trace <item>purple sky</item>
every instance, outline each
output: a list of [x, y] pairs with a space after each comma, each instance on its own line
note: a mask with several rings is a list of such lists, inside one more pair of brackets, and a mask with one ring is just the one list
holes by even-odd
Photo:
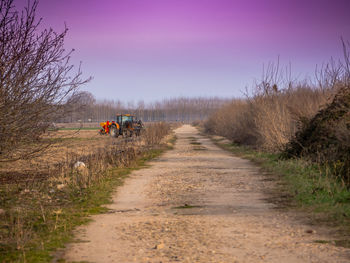
[[[87, 77], [91, 75], [95, 78], [82, 89], [92, 92], [98, 99], [143, 100], [148, 102], [158, 99], [181, 96], [215, 96], [224, 97], [241, 96], [245, 86], [250, 86], [254, 79], [261, 76], [263, 63], [276, 60], [279, 55], [282, 65], [291, 62], [294, 75], [302, 78], [307, 74], [312, 77], [316, 66], [328, 61], [330, 57], [341, 57], [341, 49], [340, 36], [350, 41], [350, 0], [238, 0], [56, 0], [40, 0], [38, 14], [43, 20], [43, 25], [61, 31], [65, 22], [69, 29], [66, 44], [67, 49], [76, 48], [72, 61], [78, 63], [82, 61], [83, 72]], [[15, 0], [19, 7], [27, 0]]]

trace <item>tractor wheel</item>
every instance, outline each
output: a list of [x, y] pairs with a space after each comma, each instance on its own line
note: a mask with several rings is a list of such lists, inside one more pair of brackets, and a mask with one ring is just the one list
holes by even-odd
[[129, 132], [125, 129], [123, 129], [122, 134], [123, 138], [126, 138], [127, 136], [127, 132]]
[[116, 126], [114, 125], [112, 125], [110, 129], [110, 135], [113, 137], [117, 138], [119, 136], [119, 132]]

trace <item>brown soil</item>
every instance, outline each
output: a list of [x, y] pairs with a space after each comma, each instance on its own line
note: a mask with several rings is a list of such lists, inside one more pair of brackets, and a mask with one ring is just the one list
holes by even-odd
[[[113, 198], [114, 202], [109, 206], [111, 213], [93, 216], [93, 222], [77, 230], [76, 237], [80, 242], [70, 244], [65, 253], [65, 259], [69, 261], [114, 262], [264, 262], [349, 262], [350, 250], [327, 243], [316, 243], [315, 240], [330, 240], [329, 236], [321, 234], [319, 230], [301, 223], [297, 216], [285, 210], [276, 209], [276, 205], [267, 201], [266, 189], [273, 187], [273, 182], [266, 180], [257, 167], [250, 162], [233, 156], [217, 147], [208, 139], [200, 135], [195, 128], [186, 125], [176, 130], [178, 140], [174, 149], [151, 163], [151, 167], [133, 172]], [[194, 140], [199, 143], [193, 145]]]

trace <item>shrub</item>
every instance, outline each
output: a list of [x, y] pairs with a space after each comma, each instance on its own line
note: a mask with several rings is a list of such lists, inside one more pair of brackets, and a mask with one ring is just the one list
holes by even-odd
[[287, 146], [284, 152], [284, 156], [289, 157], [305, 157], [323, 164], [326, 164], [331, 167], [334, 173], [342, 177], [348, 185], [350, 182], [350, 138], [350, 86], [343, 86], [338, 92], [331, 103], [321, 110], [309, 121], [305, 121], [301, 130], [297, 132], [295, 136]]
[[314, 89], [306, 85], [299, 85], [294, 88], [290, 87], [283, 91], [274, 90], [267, 92], [256, 91], [254, 95], [248, 97], [244, 100], [234, 100], [212, 115], [204, 125], [207, 132], [224, 136], [236, 143], [247, 145], [273, 152], [281, 151], [294, 135], [300, 125], [299, 120], [309, 119], [316, 113], [320, 106], [326, 103], [327, 99], [330, 95], [330, 92], [318, 89]]

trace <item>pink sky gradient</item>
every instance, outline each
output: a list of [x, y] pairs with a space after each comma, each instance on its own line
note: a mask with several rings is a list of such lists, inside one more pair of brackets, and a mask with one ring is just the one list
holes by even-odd
[[[245, 86], [251, 85], [254, 79], [260, 77], [263, 63], [275, 60], [279, 55], [283, 64], [291, 61], [294, 74], [302, 77], [307, 74], [312, 77], [316, 66], [326, 62], [331, 56], [341, 57], [340, 37], [350, 41], [350, 0], [293, 0], [272, 0], [268, 1], [258, 0], [101, 0], [40, 0], [38, 13], [43, 19], [43, 25], [60, 31], [66, 22], [69, 29], [66, 44], [67, 48], [75, 48], [74, 62], [83, 61], [83, 70], [86, 75], [92, 75], [95, 79], [84, 88], [99, 98], [152, 101], [166, 97], [183, 96], [219, 96], [224, 97], [241, 96]], [[27, 0], [15, 0], [18, 6], [23, 5]]]

